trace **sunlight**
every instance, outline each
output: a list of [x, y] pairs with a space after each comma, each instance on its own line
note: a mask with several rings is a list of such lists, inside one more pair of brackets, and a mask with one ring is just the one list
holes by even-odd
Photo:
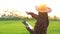
[[36, 8], [35, 10], [35, 6], [37, 6], [42, 2], [46, 3], [48, 6], [49, 7], [53, 8], [52, 9], [52, 12], [48, 14], [51, 16], [51, 15], [55, 15], [60, 17], [59, 14], [60, 16], [60, 6], [59, 2], [60, 4], [59, 0], [0, 0], [0, 9], [3, 9], [3, 11], [0, 10], [0, 11], [2, 14], [5, 9], [10, 9], [14, 8], [19, 11], [23, 10], [22, 11], [22, 12], [27, 11], [37, 13]]

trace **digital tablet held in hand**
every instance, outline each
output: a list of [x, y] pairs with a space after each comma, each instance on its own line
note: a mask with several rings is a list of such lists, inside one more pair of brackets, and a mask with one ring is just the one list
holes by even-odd
[[22, 23], [28, 28], [33, 29], [33, 28], [28, 22], [24, 20]]

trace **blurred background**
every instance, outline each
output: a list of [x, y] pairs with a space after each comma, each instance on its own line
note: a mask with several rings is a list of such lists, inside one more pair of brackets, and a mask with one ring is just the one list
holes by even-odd
[[59, 2], [60, 4], [59, 0], [0, 0], [0, 34], [29, 34], [29, 33], [26, 29], [25, 27], [22, 23], [23, 20], [26, 20], [27, 21], [34, 27], [36, 20], [31, 17], [31, 15], [27, 15], [26, 12], [32, 12], [36, 14], [38, 14], [35, 8], [35, 6], [37, 6], [41, 3], [43, 2], [44, 3], [53, 10], [49, 13], [48, 12], [49, 24], [50, 22], [48, 29], [47, 34], [60, 34], [60, 6]]

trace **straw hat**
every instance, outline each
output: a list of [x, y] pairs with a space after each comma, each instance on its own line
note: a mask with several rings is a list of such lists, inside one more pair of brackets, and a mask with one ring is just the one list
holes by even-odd
[[47, 7], [48, 6], [44, 3], [42, 3], [38, 6], [36, 6], [36, 10], [39, 12], [50, 12], [51, 10], [51, 8]]

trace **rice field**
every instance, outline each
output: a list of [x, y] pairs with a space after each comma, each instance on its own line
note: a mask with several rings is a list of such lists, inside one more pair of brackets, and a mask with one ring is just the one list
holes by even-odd
[[[29, 34], [29, 33], [26, 29], [23, 23], [22, 24], [22, 20], [1, 20], [0, 23], [0, 34]], [[48, 29], [47, 34], [60, 34], [60, 21], [50, 21], [50, 23]], [[36, 20], [27, 20], [34, 28], [35, 21]]]

